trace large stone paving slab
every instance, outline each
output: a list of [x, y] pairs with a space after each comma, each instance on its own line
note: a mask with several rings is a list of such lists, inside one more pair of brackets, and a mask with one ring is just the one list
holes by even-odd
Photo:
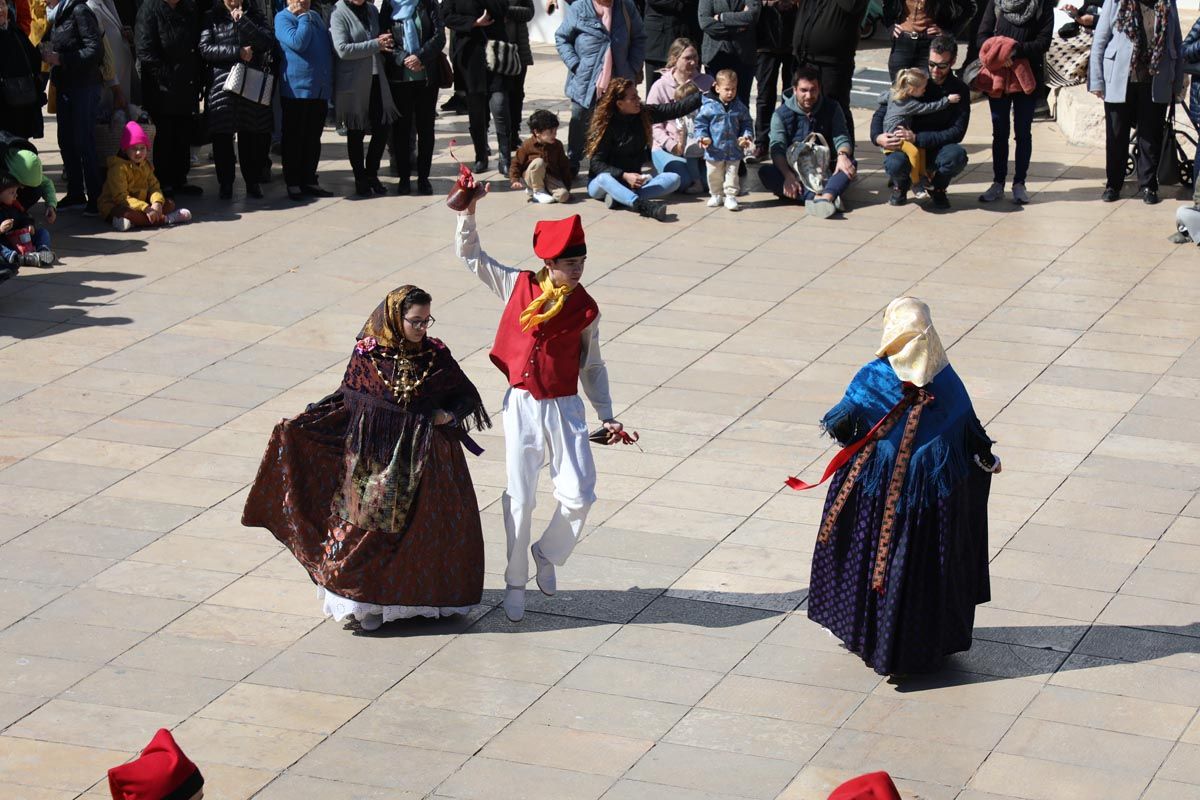
[[[603, 305], [605, 349], [621, 418], [642, 432], [642, 447], [597, 451], [600, 502], [554, 598], [532, 597], [525, 622], [512, 626], [496, 606], [503, 586], [502, 434], [481, 434], [487, 453], [472, 462], [488, 546], [486, 603], [466, 620], [400, 622], [369, 636], [321, 619], [308, 576], [266, 532], [239, 527], [239, 512], [271, 425], [334, 388], [359, 324], [389, 288], [411, 281], [433, 292], [442, 335], [496, 409], [505, 387], [485, 356], [500, 308], [450, 252], [454, 219], [437, 198], [330, 199], [298, 207], [277, 198], [219, 206], [209, 163], [196, 170], [207, 191], [189, 228], [120, 234], [66, 212], [53, 232], [62, 263], [0, 285], [0, 797], [21, 799], [107, 797], [104, 769], [132, 757], [158, 726], [170, 727], [206, 774], [208, 798], [549, 798], [707, 800], [824, 798], [833, 785], [863, 770], [891, 770], [906, 797], [965, 800], [1200, 797], [1200, 426], [1200, 292], [1195, 248], [1167, 244], [1173, 204], [1099, 203], [1104, 154], [1065, 145], [1050, 122], [1036, 125], [1029, 207], [975, 202], [990, 179], [988, 111], [978, 104], [966, 144], [974, 163], [953, 189], [953, 214], [886, 206], [877, 156], [867, 149], [848, 217], [822, 223], [753, 191], [738, 216], [693, 200], [671, 204], [676, 220], [659, 225], [590, 201], [573, 204], [589, 229], [588, 285]], [[813, 472], [831, 450], [815, 423], [877, 343], [881, 308], [901, 292], [924, 297], [1005, 461], [991, 503], [993, 601], [978, 611], [975, 645], [934, 676], [880, 679], [804, 616], [808, 566], [822, 499], [781, 489], [787, 473]], [[500, 181], [479, 217], [485, 246], [502, 261], [529, 266], [532, 222], [564, 211], [527, 204]], [[561, 110], [561, 68], [545, 48], [530, 76], [528, 104]], [[344, 193], [352, 188], [341, 139], [327, 131], [323, 183]], [[444, 144], [465, 134], [462, 116], [439, 120], [438, 192], [455, 176]]]

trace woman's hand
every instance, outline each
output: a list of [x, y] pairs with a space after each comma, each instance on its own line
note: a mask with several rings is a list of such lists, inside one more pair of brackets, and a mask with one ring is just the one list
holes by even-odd
[[4, 220], [0, 223], [0, 234], [6, 234], [10, 232], [13, 228], [15, 223], [13, 219], [9, 218]]
[[230, 10], [230, 16], [232, 21], [236, 22], [240, 20], [243, 16], [244, 12], [243, 8], [239, 6]]
[[903, 31], [900, 24], [893, 24], [892, 34], [893, 38], [899, 38], [899, 37]]
[[641, 187], [646, 180], [642, 173], [626, 172], [622, 174], [622, 178], [629, 187], [636, 189]]
[[57, 212], [54, 207], [47, 205], [45, 212], [45, 219], [48, 224], [54, 224], [57, 219]]
[[394, 40], [391, 32], [387, 32], [378, 36], [377, 39], [381, 52], [390, 53], [394, 51]]
[[404, 61], [404, 66], [411, 71], [416, 72], [420, 72], [424, 71], [423, 63], [421, 61], [416, 55], [408, 55]]
[[494, 19], [490, 15], [490, 13], [486, 8], [483, 13], [474, 21], [474, 27], [486, 27], [491, 25], [494, 23]]
[[245, 46], [241, 48], [239, 56], [242, 61], [247, 62], [251, 61], [253, 57], [253, 50], [251, 46]]
[[432, 414], [432, 421], [435, 426], [442, 426], [454, 423], [456, 419], [452, 413], [441, 409], [437, 409]]
[[929, 26], [925, 29], [925, 33], [930, 37], [934, 37], [942, 34], [943, 32], [941, 28], [935, 24]]
[[310, 5], [310, 0], [287, 0], [287, 7], [288, 11], [298, 16], [308, 12]]

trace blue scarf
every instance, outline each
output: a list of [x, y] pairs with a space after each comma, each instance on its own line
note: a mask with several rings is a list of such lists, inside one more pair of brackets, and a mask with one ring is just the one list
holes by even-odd
[[415, 54], [420, 48], [420, 41], [416, 17], [419, 0], [394, 0], [392, 15], [392, 20], [403, 25], [403, 44], [405, 52], [410, 55]]

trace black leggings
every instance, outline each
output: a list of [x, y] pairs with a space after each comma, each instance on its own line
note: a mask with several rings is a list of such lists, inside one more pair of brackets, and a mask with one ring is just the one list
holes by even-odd
[[[237, 160], [244, 182], [248, 185], [259, 184], [268, 159], [268, 155], [272, 134], [268, 131], [264, 133], [248, 132], [237, 132]], [[234, 141], [235, 133], [212, 133], [213, 154], [218, 182], [223, 187], [232, 187], [235, 172]]]
[[437, 88], [423, 81], [392, 83], [393, 96], [400, 115], [392, 127], [392, 152], [401, 181], [409, 180], [413, 170], [411, 159], [411, 136], [415, 127], [417, 142], [417, 154], [416, 173], [418, 180], [427, 180], [430, 174], [434, 145], [435, 108], [438, 92]]
[[364, 142], [368, 130], [347, 129], [347, 148], [348, 158], [356, 181], [377, 180], [379, 168], [383, 153], [387, 145], [391, 125], [382, 121], [382, 110], [380, 98], [381, 89], [389, 92], [391, 87], [385, 84], [381, 87], [378, 76], [373, 76], [368, 107], [369, 132], [372, 138], [364, 156]]
[[282, 158], [285, 183], [288, 187], [317, 186], [316, 174], [321, 152], [321, 139], [327, 111], [327, 102], [322, 99], [304, 99], [281, 97], [282, 123]]

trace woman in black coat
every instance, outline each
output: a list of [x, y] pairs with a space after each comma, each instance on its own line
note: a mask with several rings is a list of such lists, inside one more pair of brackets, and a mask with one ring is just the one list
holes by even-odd
[[97, 19], [83, 0], [61, 0], [48, 35], [49, 47], [41, 56], [51, 67], [51, 80], [55, 87], [59, 145], [63, 159], [63, 170], [68, 186], [68, 194], [58, 202], [59, 207], [86, 204], [85, 214], [98, 215], [97, 204], [102, 187], [93, 131], [99, 103], [101, 85], [100, 64], [103, 53], [102, 37]]
[[886, 29], [891, 31], [892, 39], [888, 65], [890, 77], [894, 80], [899, 70], [907, 68], [927, 69], [931, 40], [940, 34], [956, 34], [961, 29], [969, 25], [974, 14], [973, 0], [885, 0], [883, 7], [883, 21]]
[[[532, 50], [530, 46], [528, 24], [533, 19], [535, 11], [532, 0], [508, 0], [505, 14], [507, 39], [517, 46], [521, 64], [520, 73], [509, 80], [505, 94], [507, 117], [504, 121], [509, 131], [509, 140], [508, 145], [509, 157], [503, 160], [506, 164], [510, 161], [512, 152], [516, 151], [521, 144], [520, 131], [527, 73], [529, 67], [533, 65]], [[493, 106], [492, 112], [494, 118], [496, 110]], [[507, 171], [503, 171], [501, 175], [508, 175]]]
[[[505, 25], [508, 0], [443, 0], [441, 8], [445, 26], [454, 32], [450, 55], [456, 73], [461, 77], [467, 100], [469, 129], [474, 148], [475, 160], [473, 169], [477, 174], [488, 170], [488, 123], [489, 103], [492, 108], [506, 108], [506, 89], [511, 81], [505, 80], [510, 77], [493, 72], [487, 68], [487, 50], [489, 41], [509, 41]], [[498, 120], [496, 133], [500, 141], [508, 141], [510, 134], [507, 124], [507, 113], [503, 110]], [[507, 170], [506, 158], [501, 157], [502, 170]], [[499, 152], [503, 155], [506, 151], [502, 146]], [[500, 130], [502, 122], [507, 126]]]
[[646, 89], [647, 93], [660, 76], [658, 72], [666, 66], [671, 45], [678, 37], [699, 43], [703, 39], [698, 16], [698, 0], [647, 0], [643, 26], [646, 39], [644, 63]]
[[230, 73], [239, 62], [257, 71], [272, 74], [274, 36], [257, 9], [238, 0], [224, 0], [206, 15], [200, 36], [199, 51], [201, 59], [210, 66], [210, 76], [206, 108], [221, 199], [232, 198], [234, 175], [234, 134], [238, 141], [238, 160], [248, 197], [261, 198], [262, 192], [258, 182], [266, 165], [274, 121], [269, 92], [266, 105], [224, 89]]
[[403, 195], [412, 193], [411, 178], [413, 170], [411, 145], [414, 128], [416, 137], [416, 153], [417, 195], [432, 195], [430, 172], [435, 140], [434, 125], [438, 92], [442, 77], [439, 56], [445, 46], [446, 36], [440, 9], [434, 0], [418, 0], [415, 11], [419, 46], [413, 53], [407, 50], [403, 19], [397, 19], [397, 5], [391, 0], [383, 0], [380, 12], [381, 30], [392, 30], [394, 50], [385, 56], [385, 72], [398, 114], [391, 131], [391, 148], [399, 180], [397, 191]]
[[190, 145], [200, 89], [198, 44], [200, 30], [199, 20], [193, 0], [144, 0], [138, 14], [135, 32], [136, 51], [140, 63], [144, 103], [157, 128], [152, 151], [155, 171], [167, 197], [177, 194], [197, 195], [202, 192], [201, 188], [186, 183], [190, 165]]
[[[5, 0], [0, 0], [0, 77], [7, 82], [6, 87], [0, 94], [0, 127], [22, 138], [41, 138], [44, 133], [42, 111], [45, 98], [41, 88], [40, 73], [41, 55], [20, 29]], [[28, 102], [10, 103], [10, 94], [13, 100], [27, 99]]]

